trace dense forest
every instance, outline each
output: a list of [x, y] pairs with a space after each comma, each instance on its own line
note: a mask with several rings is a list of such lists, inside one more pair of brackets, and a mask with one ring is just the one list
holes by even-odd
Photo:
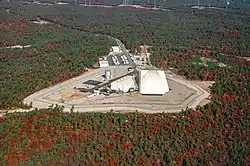
[[[125, 8], [87, 8], [74, 5], [46, 7], [35, 5], [31, 7], [26, 5], [21, 8], [13, 8], [23, 17], [33, 19], [38, 16], [45, 19], [73, 29], [79, 29], [84, 32], [97, 33], [111, 35], [123, 41], [128, 48], [133, 52], [139, 49], [140, 44], [146, 44], [152, 46], [151, 53], [152, 53], [151, 60], [155, 66], [162, 68], [166, 68], [173, 67], [178, 69], [178, 73], [193, 79], [210, 80], [215, 80], [222, 67], [217, 64], [221, 63], [226, 66], [233, 67], [241, 66], [239, 67], [249, 69], [249, 62], [243, 58], [249, 56], [250, 50], [250, 34], [250, 26], [249, 22], [250, 14], [249, 10], [226, 10], [212, 9], [196, 10], [188, 8], [183, 8], [170, 11], [157, 11], [145, 9]], [[205, 58], [210, 60], [205, 64], [195, 61], [200, 58]]]
[[[137, 112], [129, 114], [116, 114], [111, 112], [106, 114], [96, 113], [64, 113], [61, 108], [38, 110], [27, 113], [8, 114], [0, 119], [0, 161], [5, 165], [25, 164], [32, 165], [177, 165], [248, 165], [250, 161], [250, 125], [250, 71], [249, 67], [250, 39], [250, 15], [249, 10], [233, 9], [209, 9], [197, 10], [184, 7], [169, 11], [159, 11], [130, 8], [88, 8], [75, 5], [58, 5], [44, 6], [33, 4], [24, 4], [20, 5], [12, 4], [8, 14], [2, 10], [1, 17], [1, 48], [16, 44], [25, 45], [31, 45], [31, 47], [20, 50], [16, 49], [1, 49], [1, 73], [1, 102], [3, 106], [17, 106], [25, 96], [32, 92], [83, 72], [86, 67], [91, 67], [99, 55], [105, 54], [109, 45], [113, 43], [104, 37], [93, 37], [93, 34], [107, 34], [121, 39], [133, 53], [142, 44], [151, 45], [152, 60], [153, 64], [160, 68], [167, 69], [172, 68], [181, 75], [185, 75], [188, 79], [211, 80], [216, 81], [211, 88], [211, 102], [205, 106], [184, 110], [178, 114], [146, 114]], [[38, 25], [31, 23], [38, 18], [56, 23], [54, 24]]]
[[189, 109], [179, 114], [151, 114], [135, 113], [131, 114], [97, 113], [63, 113], [60, 108], [41, 110], [37, 110], [27, 113], [21, 113], [9, 114], [0, 120], [0, 130], [2, 134], [0, 137], [0, 160], [7, 165], [21, 164], [36, 165], [77, 165], [81, 164], [86, 165], [108, 165], [112, 166], [121, 165], [246, 165], [250, 162], [249, 133], [249, 124], [250, 120], [249, 107], [249, 92], [246, 88], [249, 77], [249, 73], [242, 72], [240, 69], [232, 72], [227, 71], [223, 74], [213, 87], [213, 102], [203, 107], [198, 107], [193, 110]]
[[[186, 6], [191, 6], [195, 5], [204, 6], [209, 6], [227, 8], [246, 8], [250, 6], [250, 2], [247, 0], [232, 0], [228, 1], [224, 0], [126, 0], [127, 4], [132, 5], [140, 5], [146, 7], [154, 7], [154, 6], [162, 8], [178, 8]], [[60, 2], [74, 4], [78, 4], [97, 5], [110, 5], [115, 6], [123, 4], [123, 0], [41, 0], [38, 2], [54, 4]], [[32, 0], [25, 0], [28, 2], [35, 2]], [[15, 0], [18, 1], [22, 1], [20, 0]], [[226, 3], [229, 2], [229, 4]]]
[[[1, 84], [0, 95], [0, 107], [3, 108], [22, 107], [22, 100], [30, 94], [43, 88], [50, 86], [81, 74], [88, 68], [92, 68], [97, 61], [99, 57], [107, 54], [111, 45], [117, 44], [116, 42], [106, 37], [98, 36], [69, 29], [57, 25], [49, 24], [44, 25], [35, 24], [31, 21], [9, 15], [0, 20], [0, 31], [1, 35], [0, 46], [0, 64], [1, 68], [0, 70], [1, 76], [0, 80]], [[31, 46], [28, 48], [18, 49], [4, 48], [14, 45]]]

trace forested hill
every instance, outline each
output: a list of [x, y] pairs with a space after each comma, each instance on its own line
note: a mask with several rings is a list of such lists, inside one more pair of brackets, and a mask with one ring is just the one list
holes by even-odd
[[[107, 34], [120, 39], [132, 53], [143, 43], [152, 46], [150, 51], [152, 64], [162, 69], [171, 69], [189, 79], [206, 81], [210, 80], [215, 82], [211, 88], [211, 102], [203, 107], [199, 106], [194, 109], [188, 109], [178, 114], [150, 114], [134, 113], [130, 114], [100, 113], [63, 113], [59, 107], [25, 113], [8, 114], [0, 119], [0, 165], [127, 165], [230, 165], [234, 166], [250, 164], [249, 130], [250, 118], [250, 60], [250, 10], [228, 9], [217, 9], [213, 8], [201, 10], [181, 7], [177, 7], [167, 11], [117, 7], [111, 8], [89, 7], [83, 7], [79, 5], [48, 5], [13, 1], [6, 3], [0, 3], [0, 67], [0, 108], [22, 107], [22, 99], [40, 89], [50, 86], [81, 74], [96, 63], [99, 57], [107, 54], [110, 47], [115, 44], [113, 40], [103, 37], [89, 34]], [[5, 48], [14, 45], [32, 45], [24, 49], [9, 49]], [[54, 21], [47, 24], [36, 24], [38, 15], [41, 19]], [[204, 1], [200, 0], [201, 6]]]
[[[225, 8], [227, 4], [227, 8], [246, 8], [250, 6], [250, 1], [248, 0], [154, 0], [126, 0], [128, 1], [130, 5], [141, 5], [147, 7], [154, 7], [154, 2], [156, 3], [156, 7], [171, 8], [188, 6], [199, 5], [205, 6], [220, 7]], [[83, 4], [102, 5], [113, 5], [115, 6], [123, 4], [123, 0], [40, 0], [39, 2], [51, 3], [53, 4], [56, 2], [75, 3]], [[28, 1], [32, 2], [32, 0], [26, 0], [24, 1]], [[17, 1], [22, 1], [20, 0], [14, 0]], [[229, 2], [228, 6], [227, 2]], [[3, 0], [6, 1], [8, 0]]]

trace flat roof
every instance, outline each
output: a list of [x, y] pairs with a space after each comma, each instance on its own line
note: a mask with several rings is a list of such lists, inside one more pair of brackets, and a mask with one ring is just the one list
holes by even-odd
[[94, 80], [89, 80], [82, 83], [82, 84], [95, 85], [101, 84], [102, 82]]
[[79, 90], [81, 92], [89, 92], [89, 89], [85, 88], [77, 88], [77, 90]]

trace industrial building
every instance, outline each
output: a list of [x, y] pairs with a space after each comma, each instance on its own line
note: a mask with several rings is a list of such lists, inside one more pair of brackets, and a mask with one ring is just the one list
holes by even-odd
[[126, 93], [131, 91], [132, 90], [138, 90], [139, 88], [139, 92], [144, 95], [162, 95], [168, 92], [169, 92], [169, 88], [168, 84], [164, 71], [160, 70], [140, 70], [139, 73], [139, 79], [136, 80], [136, 76], [126, 76], [120, 79], [113, 82], [111, 82], [111, 89], [116, 91], [120, 91]]
[[119, 78], [121, 79], [115, 81], [111, 83], [111, 89], [113, 90], [120, 91], [126, 93], [132, 91], [136, 91], [134, 90], [138, 89], [138, 87], [135, 80], [134, 76], [126, 76], [122, 78]]
[[[134, 71], [133, 75], [127, 75], [121, 78], [113, 80], [116, 77], [112, 77], [111, 70], [106, 70], [103, 81], [107, 81], [106, 85], [110, 86], [105, 88], [112, 90], [111, 91], [127, 93], [133, 91], [139, 90], [140, 93], [144, 95], [162, 95], [168, 92], [169, 88], [167, 80], [165, 74], [163, 70], [141, 69], [141, 67]], [[135, 64], [138, 66], [144, 66], [146, 62], [150, 65], [150, 53], [146, 50], [151, 46], [143, 45], [140, 47], [140, 51], [139, 55], [134, 55], [129, 57], [119, 52], [123, 52], [122, 51], [119, 46], [112, 46], [111, 49], [112, 52], [109, 55], [99, 59], [100, 68], [101, 67], [117, 66], [124, 65], [130, 65], [129, 60], [133, 59]], [[133, 70], [133, 67], [128, 68], [128, 72]]]
[[107, 57], [101, 57], [103, 58], [99, 58], [99, 65], [101, 68], [104, 67], [108, 67], [109, 65], [109, 61], [108, 63]]
[[141, 94], [150, 95], [162, 95], [169, 91], [169, 87], [168, 84], [164, 71], [160, 70], [140, 70], [139, 73], [139, 90]]

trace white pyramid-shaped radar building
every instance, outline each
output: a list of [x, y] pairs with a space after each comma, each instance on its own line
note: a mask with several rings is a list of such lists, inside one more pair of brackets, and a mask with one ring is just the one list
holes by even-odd
[[141, 94], [156, 95], [162, 95], [169, 91], [169, 87], [168, 84], [164, 71], [160, 70], [140, 70], [139, 77], [139, 89]]

